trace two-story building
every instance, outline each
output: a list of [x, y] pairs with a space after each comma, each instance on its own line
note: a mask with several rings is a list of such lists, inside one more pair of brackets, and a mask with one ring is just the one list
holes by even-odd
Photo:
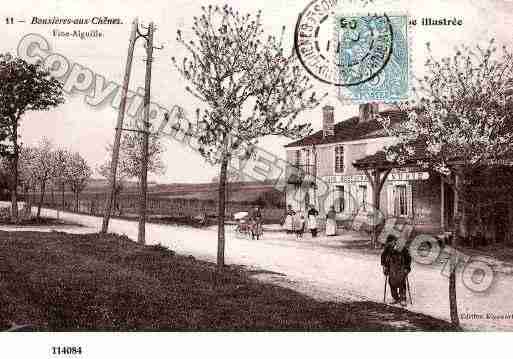
[[[373, 187], [369, 177], [357, 165], [360, 160], [369, 159], [385, 147], [395, 144], [397, 139], [389, 135], [375, 117], [379, 107], [374, 104], [360, 105], [359, 114], [335, 124], [334, 107], [327, 105], [322, 108], [323, 123], [322, 130], [285, 146], [287, 161], [293, 165], [287, 176], [286, 202], [296, 210], [305, 210], [310, 203], [317, 206], [322, 216], [333, 205], [341, 222], [372, 211], [374, 207]], [[427, 231], [439, 231], [452, 224], [453, 204], [454, 193], [444, 184], [439, 175], [414, 168], [394, 168], [387, 174], [385, 182], [381, 188], [378, 207], [385, 217], [399, 217]], [[404, 120], [404, 113], [392, 110], [380, 112], [382, 116], [390, 118], [391, 125]], [[328, 191], [327, 201], [318, 201], [321, 189], [324, 195]]]

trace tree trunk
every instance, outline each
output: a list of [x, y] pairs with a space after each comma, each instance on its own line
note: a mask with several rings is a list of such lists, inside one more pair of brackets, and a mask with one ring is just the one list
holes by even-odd
[[[378, 244], [378, 228], [377, 228], [380, 223], [380, 196], [382, 189], [384, 183], [387, 177], [391, 170], [386, 170], [382, 172], [377, 169], [372, 170], [374, 171], [364, 170], [364, 172], [370, 183], [372, 188], [373, 203], [372, 204], [372, 222], [371, 245], [372, 248], [377, 248]], [[381, 175], [383, 173], [383, 178]]]
[[[380, 192], [379, 183], [375, 183], [372, 185], [373, 197], [373, 203], [372, 226], [372, 235], [371, 244], [372, 248], [377, 248], [378, 238], [378, 234], [377, 229], [379, 212], [380, 208]], [[377, 176], [377, 180], [379, 180], [379, 176]]]
[[456, 224], [455, 229], [451, 243], [453, 250], [448, 260], [450, 265], [449, 284], [449, 293], [450, 315], [452, 324], [456, 327], [459, 327], [459, 322], [457, 304], [456, 279], [456, 272], [458, 260], [458, 257], [456, 253], [456, 248], [460, 243], [460, 238], [465, 238], [465, 234], [466, 228], [463, 222], [466, 218], [462, 217], [466, 210], [465, 205], [465, 201], [464, 197], [462, 202], [459, 197], [462, 196], [464, 191], [462, 190], [464, 183], [461, 177], [462, 173], [455, 172], [455, 180], [454, 185], [455, 201], [454, 205], [458, 211], [457, 216], [460, 218]]
[[25, 186], [24, 186], [23, 190], [24, 194], [23, 193], [25, 203], [28, 204], [30, 204], [29, 192], [29, 188]]
[[77, 191], [75, 191], [75, 212], [78, 212], [79, 210], [79, 192]]
[[459, 221], [456, 229], [457, 231], [456, 241], [455, 241], [457, 245], [468, 243], [469, 239], [469, 223], [468, 208], [469, 206], [467, 202], [465, 186], [466, 186], [466, 176], [464, 171], [460, 171], [462, 172], [456, 174], [456, 181], [455, 188], [458, 193], [459, 205], [458, 207], [459, 211]]
[[227, 176], [228, 158], [225, 154], [221, 162], [219, 181], [218, 206], [218, 237], [217, 260], [217, 267], [218, 273], [222, 271], [225, 265], [224, 261], [225, 241], [225, 218], [226, 182]]
[[461, 240], [461, 244], [465, 244], [468, 243], [469, 239], [468, 223], [467, 206], [464, 200], [463, 200], [461, 204], [460, 220], [459, 225], [459, 236]]
[[114, 192], [113, 199], [113, 204], [112, 208], [115, 215], [119, 215], [119, 210], [120, 192], [120, 188], [116, 188]]
[[457, 265], [456, 260], [449, 258], [450, 265], [449, 288], [449, 296], [450, 310], [451, 322], [455, 327], [459, 327], [459, 321], [457, 305], [456, 282], [456, 271]]
[[41, 210], [42, 205], [44, 200], [45, 188], [46, 183], [44, 182], [42, 182], [40, 186], [40, 197], [38, 205], [37, 213], [36, 217], [39, 218], [40, 218]]
[[[26, 186], [24, 186], [23, 191], [24, 191], [24, 195], [25, 207], [28, 208], [26, 213], [28, 214], [28, 219], [30, 219], [31, 215], [31, 206], [30, 189]], [[25, 216], [25, 213], [24, 214]]]
[[62, 201], [61, 206], [62, 204], [62, 209], [64, 212], [65, 208], [65, 201], [64, 197], [65, 187], [65, 183], [63, 182], [61, 186], [61, 192], [62, 196], [61, 201]]
[[17, 196], [18, 176], [18, 170], [19, 152], [17, 143], [18, 135], [17, 136], [18, 129], [17, 122], [18, 121], [14, 120], [13, 130], [13, 134], [12, 138], [14, 146], [14, 151], [12, 165], [12, 175], [11, 192], [11, 219], [16, 222], [18, 221], [18, 203]]

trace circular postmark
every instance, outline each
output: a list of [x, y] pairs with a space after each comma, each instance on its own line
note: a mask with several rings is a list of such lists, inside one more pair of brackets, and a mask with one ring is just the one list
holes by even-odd
[[381, 72], [388, 62], [392, 53], [393, 37], [392, 25], [387, 15], [346, 15], [336, 14], [334, 10], [335, 2], [323, 0], [313, 0], [299, 16], [296, 24], [294, 40], [295, 50], [301, 63], [307, 71], [319, 81], [337, 86], [354, 86], [371, 80]]

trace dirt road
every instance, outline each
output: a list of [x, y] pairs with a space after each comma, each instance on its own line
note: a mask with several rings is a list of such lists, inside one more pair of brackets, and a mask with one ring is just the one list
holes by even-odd
[[[382, 302], [384, 279], [377, 256], [350, 251], [337, 246], [337, 241], [350, 240], [353, 234], [339, 237], [327, 246], [327, 239], [320, 238], [313, 240], [308, 236], [300, 242], [282, 233], [267, 233], [262, 241], [251, 241], [237, 237], [232, 230], [227, 229], [226, 264], [242, 265], [254, 271], [256, 277], [260, 280], [267, 281], [291, 288], [319, 299], [342, 301], [363, 299]], [[457, 283], [458, 303], [462, 326], [466, 329], [491, 330], [513, 330], [513, 302], [511, 298], [513, 279], [512, 275], [498, 274], [490, 290], [484, 293], [476, 293], [469, 290], [464, 286], [458, 273]], [[217, 232], [215, 228], [200, 229], [167, 225], [148, 224], [146, 231], [148, 244], [160, 243], [182, 254], [189, 254], [208, 261], [215, 261]], [[448, 287], [448, 278], [441, 273], [441, 266], [414, 265], [410, 278], [414, 303], [408, 309], [443, 319], [449, 320]], [[80, 224], [84, 227], [67, 226], [63, 231], [78, 233], [96, 232], [101, 226], [101, 218], [62, 212], [60, 218]], [[110, 231], [126, 235], [133, 239], [137, 238], [137, 223], [115, 219], [111, 221]], [[42, 213], [46, 216], [56, 217], [56, 211], [44, 209]]]

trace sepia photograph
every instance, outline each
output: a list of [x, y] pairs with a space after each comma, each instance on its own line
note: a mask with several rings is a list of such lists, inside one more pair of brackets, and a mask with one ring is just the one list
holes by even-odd
[[466, 347], [470, 354], [494, 356], [495, 344], [472, 345], [472, 334], [508, 345], [501, 333], [513, 331], [513, 0], [256, 0], [45, 1], [22, 0], [4, 4], [0, 53], [0, 331], [0, 347], [33, 358], [159, 357], [176, 345], [172, 355], [192, 357], [290, 356], [391, 355], [404, 345], [405, 354], [430, 340], [444, 347]]

